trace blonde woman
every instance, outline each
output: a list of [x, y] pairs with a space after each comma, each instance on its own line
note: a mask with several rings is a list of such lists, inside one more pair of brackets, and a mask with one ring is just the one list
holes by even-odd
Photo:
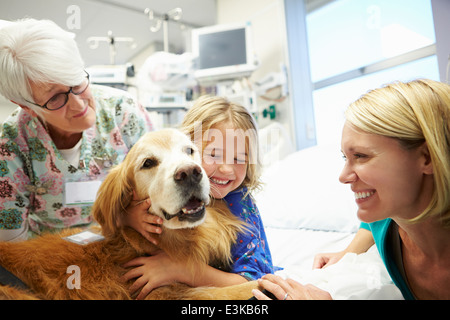
[[247, 223], [250, 232], [239, 235], [237, 241], [232, 247], [231, 254], [233, 261], [230, 270], [219, 270], [206, 265], [197, 267], [194, 273], [187, 271], [184, 265], [171, 261], [169, 257], [163, 253], [154, 256], [134, 259], [124, 266], [129, 267], [135, 267], [124, 276], [124, 280], [137, 279], [130, 289], [132, 293], [141, 290], [137, 298], [144, 298], [153, 288], [176, 281], [184, 283], [194, 287], [207, 285], [220, 286], [227, 286], [257, 279], [265, 274], [274, 272], [271, 255], [260, 215], [250, 193], [259, 186], [260, 166], [258, 154], [257, 127], [251, 114], [243, 107], [220, 97], [203, 97], [198, 100], [186, 115], [181, 127], [189, 135], [199, 148], [202, 155], [202, 165], [210, 180], [210, 194], [214, 201], [225, 201], [232, 213]]
[[[338, 261], [346, 252], [364, 253], [374, 242], [393, 281], [401, 291], [405, 299], [450, 299], [450, 89], [449, 85], [429, 80], [418, 80], [405, 83], [397, 82], [369, 92], [350, 105], [346, 112], [346, 121], [343, 130], [341, 147], [346, 163], [340, 177], [340, 182], [351, 185], [358, 208], [357, 216], [363, 221], [361, 228], [348, 248], [340, 253], [318, 255], [315, 267], [322, 267]], [[262, 282], [265, 288], [279, 297], [296, 298], [331, 298], [328, 294], [316, 288], [304, 287], [297, 283], [270, 277]], [[260, 299], [266, 298], [261, 293], [255, 292]]]

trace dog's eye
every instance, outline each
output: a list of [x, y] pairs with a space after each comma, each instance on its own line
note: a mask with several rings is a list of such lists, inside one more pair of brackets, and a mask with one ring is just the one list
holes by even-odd
[[188, 146], [187, 148], [186, 146], [184, 152], [188, 155], [193, 155], [195, 152], [194, 148]]
[[144, 168], [146, 169], [154, 167], [158, 165], [158, 161], [156, 159], [152, 158], [147, 158], [144, 162], [142, 166], [143, 170]]

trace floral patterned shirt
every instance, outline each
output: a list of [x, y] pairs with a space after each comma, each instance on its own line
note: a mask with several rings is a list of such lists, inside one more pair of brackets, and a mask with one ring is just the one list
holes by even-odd
[[108, 168], [121, 162], [134, 143], [145, 133], [153, 129], [147, 112], [125, 91], [108, 87], [91, 85], [91, 89], [96, 103], [96, 124], [83, 132], [78, 168], [65, 161], [41, 122], [19, 107], [1, 126], [0, 145], [0, 234], [3, 230], [28, 229], [38, 234], [45, 230], [86, 225], [92, 221], [91, 206], [67, 207], [63, 204], [64, 185], [66, 181], [74, 181], [100, 179], [105, 176]]
[[224, 198], [231, 212], [236, 216], [247, 223], [249, 228], [249, 232], [239, 234], [236, 242], [233, 246], [231, 251], [233, 262], [230, 272], [238, 274], [249, 280], [256, 280], [268, 273], [273, 273], [279, 268], [274, 268], [262, 221], [257, 207], [253, 199], [249, 193], [245, 198], [244, 196], [247, 192], [247, 188], [244, 187], [231, 192]]

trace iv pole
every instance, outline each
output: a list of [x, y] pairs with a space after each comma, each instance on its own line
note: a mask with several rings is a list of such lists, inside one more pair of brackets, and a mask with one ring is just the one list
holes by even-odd
[[144, 11], [145, 14], [148, 15], [149, 20], [156, 22], [149, 28], [153, 32], [158, 32], [161, 27], [161, 23], [163, 26], [163, 43], [165, 52], [169, 52], [168, 28], [168, 24], [169, 20], [177, 21], [181, 19], [182, 12], [182, 8], [175, 8], [160, 16], [156, 15], [152, 9], [146, 8]]
[[109, 44], [110, 60], [110, 64], [113, 65], [115, 64], [115, 58], [117, 53], [116, 51], [115, 44], [118, 42], [127, 42], [131, 43], [131, 49], [134, 49], [136, 47], [136, 43], [134, 42], [134, 38], [128, 37], [114, 37], [112, 32], [110, 29], [108, 32], [108, 37], [96, 37], [98, 36], [89, 37], [87, 40], [91, 49], [95, 49], [99, 47], [99, 42], [108, 42]]

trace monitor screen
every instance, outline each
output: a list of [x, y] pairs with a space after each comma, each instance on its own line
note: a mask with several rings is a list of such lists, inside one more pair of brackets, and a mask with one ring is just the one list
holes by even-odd
[[257, 68], [257, 62], [252, 44], [251, 27], [250, 22], [245, 24], [229, 25], [218, 25], [200, 28], [192, 30], [192, 45], [193, 53], [197, 60], [194, 76], [200, 82], [214, 82], [251, 76], [250, 75]]
[[247, 62], [247, 58], [245, 34], [245, 28], [238, 29], [199, 35], [199, 52], [198, 69], [205, 69], [235, 65], [246, 64]]

